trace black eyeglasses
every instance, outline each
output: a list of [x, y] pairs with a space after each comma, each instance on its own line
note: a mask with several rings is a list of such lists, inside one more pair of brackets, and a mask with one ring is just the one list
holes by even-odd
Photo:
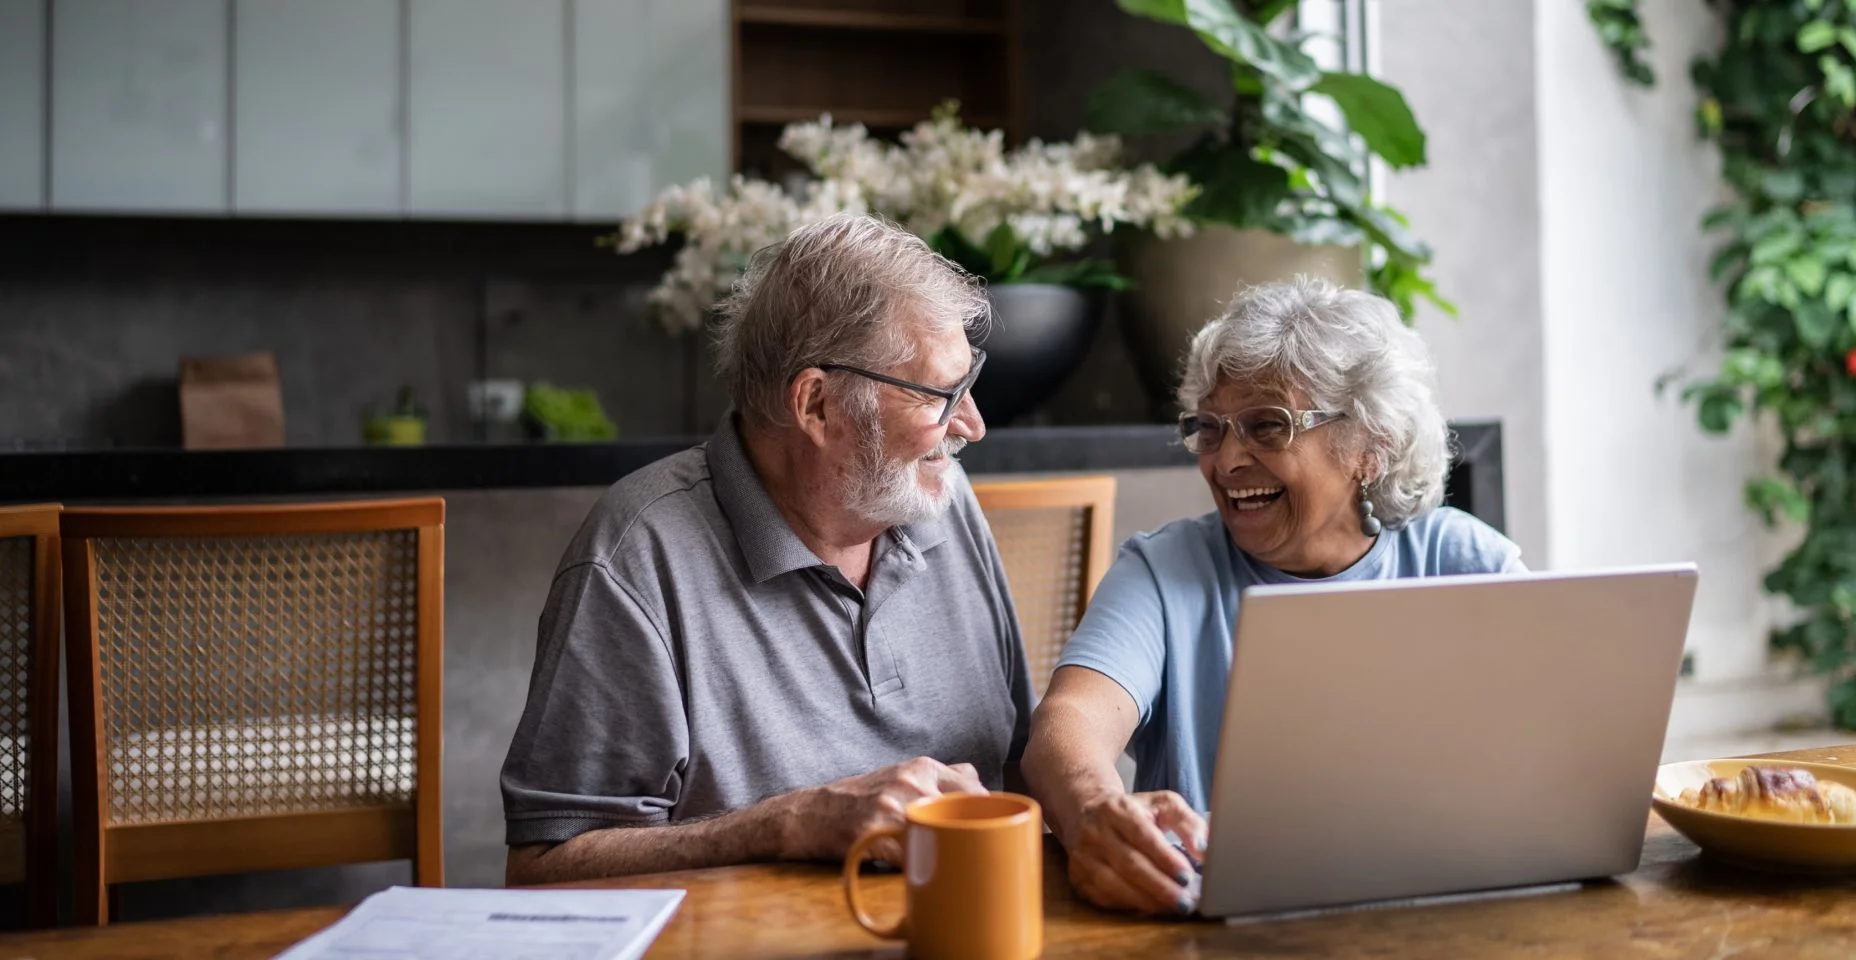
[[1310, 410], [1298, 411], [1280, 407], [1267, 406], [1246, 409], [1232, 416], [1212, 413], [1189, 413], [1180, 416], [1178, 429], [1182, 443], [1191, 452], [1201, 455], [1216, 453], [1228, 431], [1236, 434], [1241, 441], [1254, 450], [1277, 452], [1287, 448], [1297, 434], [1347, 416], [1341, 412]]
[[959, 383], [951, 388], [943, 388], [911, 382], [854, 366], [834, 363], [819, 364], [818, 369], [826, 371], [844, 371], [868, 378], [872, 380], [943, 400], [944, 404], [937, 421], [937, 425], [946, 425], [963, 397], [967, 394], [979, 375], [986, 358], [985, 351], [972, 347], [972, 362], [969, 370]]

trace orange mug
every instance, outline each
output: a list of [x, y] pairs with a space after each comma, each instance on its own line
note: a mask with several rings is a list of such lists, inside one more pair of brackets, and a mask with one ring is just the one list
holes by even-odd
[[[1037, 801], [1017, 794], [996, 792], [929, 797], [911, 802], [905, 812], [906, 826], [876, 829], [859, 838], [847, 854], [843, 873], [852, 917], [869, 932], [881, 938], [907, 940], [910, 955], [921, 960], [1028, 960], [1040, 955], [1043, 946], [1042, 817]], [[863, 909], [857, 871], [869, 845], [882, 838], [896, 839], [902, 848], [906, 891], [906, 911], [892, 926], [880, 926]]]

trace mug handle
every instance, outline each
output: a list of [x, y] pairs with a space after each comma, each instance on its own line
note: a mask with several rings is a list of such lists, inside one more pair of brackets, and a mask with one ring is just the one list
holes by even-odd
[[878, 840], [887, 838], [896, 840], [906, 852], [905, 827], [896, 826], [873, 830], [865, 834], [856, 841], [846, 855], [843, 874], [848, 906], [856, 922], [868, 932], [880, 938], [893, 940], [902, 939], [907, 921], [906, 909], [893, 925], [881, 928], [864, 910], [859, 887], [859, 869], [867, 847]]

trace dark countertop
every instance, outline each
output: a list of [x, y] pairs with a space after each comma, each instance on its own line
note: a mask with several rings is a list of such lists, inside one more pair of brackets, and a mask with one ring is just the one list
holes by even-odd
[[[127, 499], [208, 498], [591, 486], [606, 486], [642, 466], [701, 441], [701, 437], [664, 437], [589, 444], [476, 444], [405, 447], [286, 448], [210, 451], [167, 449], [0, 453], [0, 503], [40, 501], [72, 502]], [[972, 474], [1114, 470], [1194, 465], [1194, 459], [1177, 445], [1170, 425], [1133, 425], [996, 428], [961, 454], [962, 464]], [[1502, 527], [1501, 432], [1499, 423], [1454, 423], [1461, 451], [1452, 472], [1448, 501]]]

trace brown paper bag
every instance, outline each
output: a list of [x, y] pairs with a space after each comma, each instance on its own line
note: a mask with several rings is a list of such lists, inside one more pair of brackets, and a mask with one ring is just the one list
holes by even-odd
[[268, 351], [237, 356], [182, 358], [179, 387], [184, 448], [205, 449], [282, 446], [284, 441], [283, 414], [279, 370], [275, 355]]

